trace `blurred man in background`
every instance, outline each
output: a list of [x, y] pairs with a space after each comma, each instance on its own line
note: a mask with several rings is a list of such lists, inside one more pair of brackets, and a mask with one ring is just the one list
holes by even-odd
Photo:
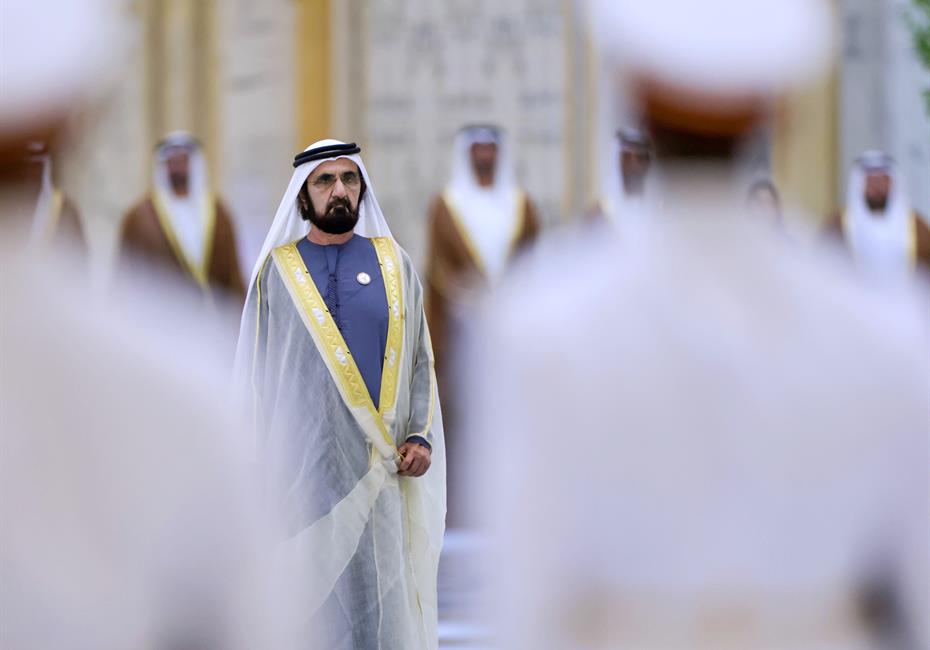
[[47, 143], [38, 141], [28, 143], [25, 161], [29, 176], [28, 180], [36, 189], [37, 198], [30, 240], [39, 244], [53, 243], [77, 246], [82, 249], [86, 246], [77, 207], [63, 192], [57, 185], [53, 171], [51, 154]]
[[618, 165], [609, 167], [602, 181], [602, 197], [590, 214], [594, 220], [606, 220], [615, 224], [621, 224], [633, 220], [643, 211], [647, 190], [647, 180], [652, 160], [651, 144], [647, 134], [640, 129], [627, 127], [616, 132], [617, 155], [612, 159]]
[[843, 241], [858, 266], [867, 271], [883, 274], [899, 274], [918, 265], [925, 271], [930, 271], [930, 228], [924, 216], [919, 214], [910, 204], [901, 176], [893, 159], [883, 152], [871, 151], [863, 154], [855, 161], [849, 175], [846, 206], [842, 212], [831, 219], [827, 226], [827, 233]]
[[596, 4], [596, 20], [617, 74], [623, 74], [651, 134], [663, 183], [662, 202], [633, 237], [589, 240], [540, 252], [494, 300], [476, 352], [484, 361], [474, 383], [474, 473], [467, 482], [495, 542], [486, 560], [493, 579], [493, 611], [502, 647], [540, 650], [568, 648], [858, 649], [927, 647], [930, 576], [930, 460], [928, 456], [930, 397], [930, 336], [925, 302], [911, 291], [882, 295], [861, 292], [841, 263], [787, 256], [779, 240], [746, 217], [745, 188], [738, 162], [742, 142], [764, 123], [780, 94], [824, 70], [831, 50], [829, 6], [807, 0], [605, 0]]
[[429, 334], [424, 316], [422, 289], [409, 258], [393, 239], [356, 145], [323, 139], [295, 157], [293, 178], [282, 200], [253, 273], [242, 319], [236, 376], [255, 412], [257, 447], [273, 510], [280, 513], [283, 524], [281, 549], [285, 570], [302, 589], [294, 604], [309, 632], [315, 632], [328, 649], [382, 648], [386, 650], [428, 649], [437, 647], [437, 569], [445, 516], [445, 461], [442, 426]]
[[[534, 241], [539, 232], [540, 223], [533, 204], [516, 182], [508, 137], [500, 128], [492, 125], [465, 126], [456, 136], [453, 146], [450, 182], [442, 194], [432, 201], [428, 216], [428, 256], [426, 276], [426, 311], [436, 355], [436, 370], [443, 402], [451, 458], [456, 459], [456, 429], [461, 386], [457, 356], [462, 326], [473, 319], [475, 308], [488, 289], [498, 284], [516, 255]], [[454, 524], [456, 515], [454, 469], [450, 497], [450, 524]]]
[[153, 188], [147, 196], [124, 217], [121, 238], [121, 255], [124, 261], [131, 263], [139, 260], [181, 273], [203, 290], [224, 292], [240, 301], [245, 297], [239, 264], [233, 223], [222, 203], [211, 192], [203, 151], [200, 142], [182, 131], [169, 134], [156, 148], [154, 158]]

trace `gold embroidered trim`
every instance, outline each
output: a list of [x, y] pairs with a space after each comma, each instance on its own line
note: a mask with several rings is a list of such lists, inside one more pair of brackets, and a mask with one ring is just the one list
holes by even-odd
[[487, 272], [485, 263], [478, 249], [462, 219], [460, 214], [451, 196], [451, 192], [447, 190], [442, 196], [453, 223], [473, 261], [474, 265], [483, 275], [487, 276]]
[[396, 248], [392, 240], [386, 237], [371, 238], [376, 251], [383, 278], [388, 306], [389, 318], [387, 338], [382, 368], [381, 387], [379, 401], [379, 413], [383, 415], [394, 410], [397, 397], [399, 372], [404, 344], [403, 327], [405, 318], [403, 292], [400, 270], [400, 263]]
[[204, 197], [202, 209], [204, 234], [203, 243], [203, 252], [200, 264], [195, 264], [187, 255], [179, 243], [163, 198], [160, 192], [153, 192], [152, 199], [154, 208], [163, 231], [175, 255], [183, 267], [202, 288], [207, 288], [209, 284], [209, 267], [213, 250], [213, 241], [216, 218], [216, 203], [212, 194], [208, 192]]
[[[388, 432], [381, 414], [375, 408], [367, 387], [343, 337], [303, 262], [295, 244], [291, 243], [275, 249], [273, 253], [278, 268], [307, 328], [326, 363], [345, 403], [352, 409], [362, 409], [368, 412], [380, 435], [390, 448], [394, 449], [394, 442]], [[394, 383], [396, 392], [396, 376]], [[389, 323], [389, 337], [391, 328]]]
[[514, 207], [517, 216], [514, 222], [514, 227], [511, 234], [510, 243], [508, 251], [508, 258], [512, 258], [515, 253], [522, 235], [525, 229], [526, 219], [526, 210], [527, 204], [524, 193], [518, 189], [515, 193], [516, 204]]

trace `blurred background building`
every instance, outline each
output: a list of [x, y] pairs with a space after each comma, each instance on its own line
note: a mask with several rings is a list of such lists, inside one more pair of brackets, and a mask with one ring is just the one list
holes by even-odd
[[[397, 237], [421, 266], [424, 258], [426, 203], [446, 180], [454, 131], [467, 122], [496, 122], [508, 129], [515, 142], [518, 175], [549, 224], [574, 219], [599, 195], [599, 173], [613, 130], [629, 119], [622, 107], [610, 103], [588, 31], [585, 4], [577, 0], [252, 0], [119, 0], [127, 49], [119, 52], [116, 81], [92, 104], [81, 108], [71, 122], [69, 146], [58, 155], [61, 183], [80, 208], [94, 261], [105, 270], [114, 258], [120, 217], [149, 187], [153, 146], [166, 132], [185, 128], [203, 141], [217, 192], [227, 201], [238, 227], [241, 262], [249, 270], [290, 175], [292, 156], [312, 141], [328, 136], [361, 143], [381, 202]], [[847, 166], [864, 149], [881, 148], [895, 156], [906, 176], [915, 208], [930, 214], [930, 116], [920, 93], [930, 85], [930, 73], [919, 64], [905, 18], [913, 0], [835, 0], [841, 42], [832, 76], [786, 99], [777, 123], [760, 150], [760, 164], [769, 166], [785, 198], [817, 221], [841, 206]]]

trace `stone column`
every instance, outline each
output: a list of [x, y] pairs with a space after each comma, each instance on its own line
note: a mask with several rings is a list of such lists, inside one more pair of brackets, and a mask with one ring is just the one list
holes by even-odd
[[297, 150], [297, 104], [295, 90], [295, 54], [296, 48], [295, 5], [292, 0], [224, 0], [218, 4], [218, 65], [217, 69], [219, 108], [216, 145], [219, 162], [218, 187], [229, 206], [238, 229], [241, 262], [246, 276], [250, 271], [293, 171], [291, 163]]

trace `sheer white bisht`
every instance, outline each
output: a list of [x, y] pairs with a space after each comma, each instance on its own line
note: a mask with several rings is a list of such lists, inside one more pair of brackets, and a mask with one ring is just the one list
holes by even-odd
[[[282, 519], [281, 570], [290, 578], [294, 589], [294, 605], [309, 633], [325, 648], [435, 648], [437, 644], [437, 571], [445, 516], [445, 452], [430, 340], [424, 316], [422, 288], [409, 258], [393, 239], [378, 204], [364, 164], [357, 153], [334, 152], [331, 157], [298, 165], [253, 271], [241, 325], [236, 366], [237, 382], [253, 408], [257, 456], [262, 466], [268, 497]], [[367, 185], [355, 233], [373, 239], [385, 279], [391, 320], [397, 324], [396, 337], [389, 332], [379, 411], [375, 408], [324, 305], [313, 302], [316, 289], [290, 244], [305, 236], [310, 225], [301, 218], [295, 202], [299, 191], [317, 165], [341, 156], [356, 162]], [[419, 478], [399, 477], [396, 472], [397, 448], [411, 435], [421, 435], [432, 444], [432, 466]], [[335, 140], [323, 140], [307, 149], [345, 145]]]

